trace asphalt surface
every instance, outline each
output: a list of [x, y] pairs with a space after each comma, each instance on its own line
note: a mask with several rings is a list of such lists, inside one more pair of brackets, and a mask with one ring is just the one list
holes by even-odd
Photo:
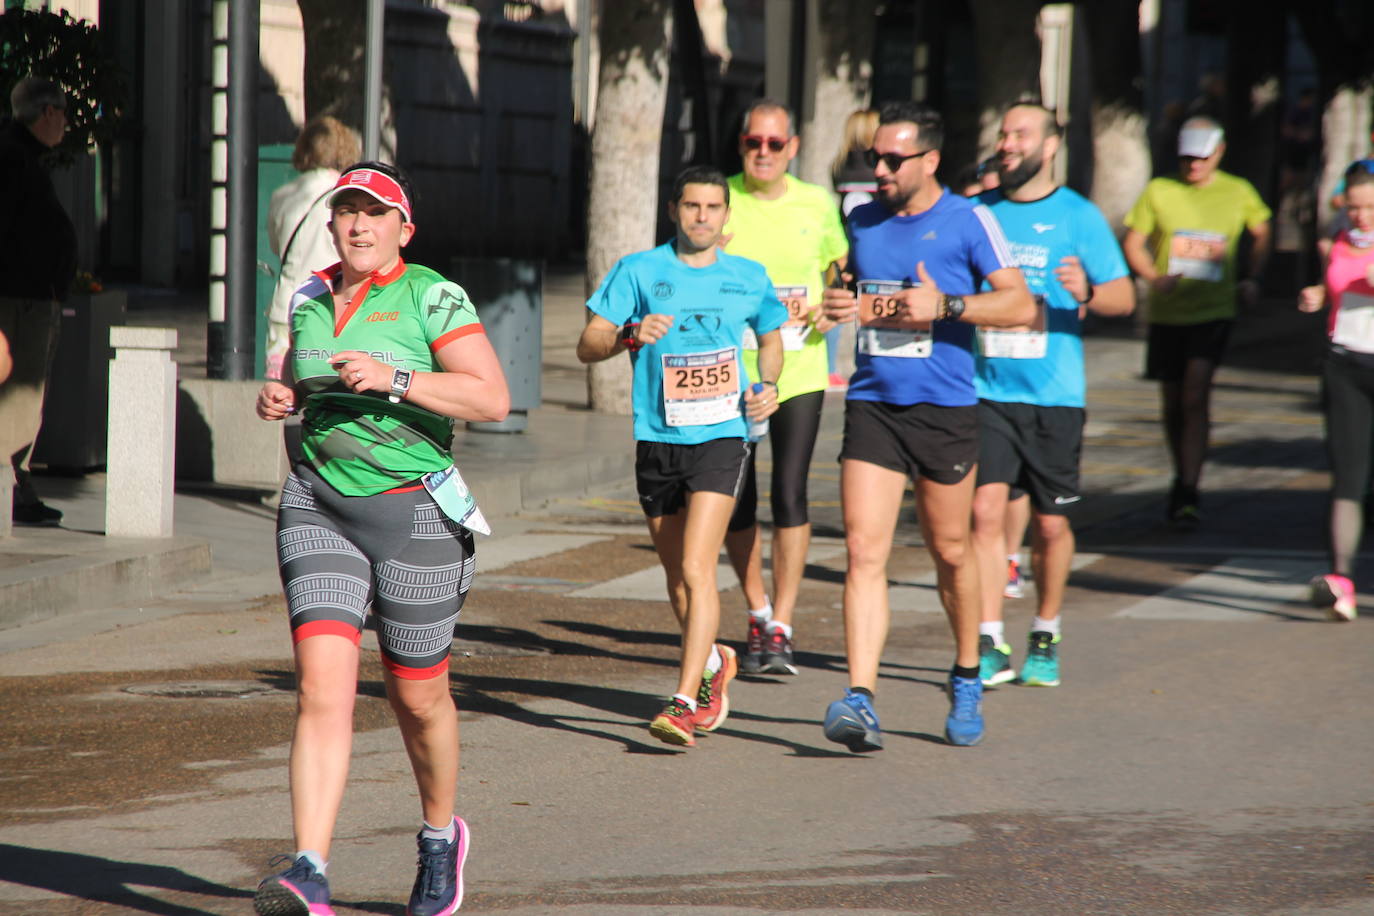
[[[888, 739], [883, 752], [858, 756], [822, 738], [820, 717], [845, 686], [841, 604], [844, 564], [836, 463], [843, 395], [829, 394], [812, 479], [814, 540], [797, 621], [799, 676], [737, 679], [728, 723], [684, 752], [653, 741], [645, 726], [675, 682], [677, 639], [656, 562], [628, 483], [496, 521], [496, 536], [479, 544], [479, 576], [460, 623], [451, 671], [464, 734], [459, 810], [474, 831], [464, 912], [591, 914], [895, 913], [938, 914], [1361, 914], [1374, 912], [1370, 620], [1334, 625], [1305, 603], [1305, 581], [1321, 569], [1326, 477], [1314, 370], [1320, 327], [1276, 302], [1240, 328], [1216, 392], [1213, 460], [1204, 483], [1205, 526], [1191, 535], [1170, 531], [1160, 515], [1168, 476], [1153, 385], [1140, 380], [1141, 346], [1127, 323], [1107, 326], [1088, 340], [1091, 380], [1083, 507], [1076, 519], [1080, 553], [1064, 607], [1064, 686], [1045, 690], [1006, 685], [986, 693], [987, 738], [979, 748], [950, 748], [941, 739], [951, 642], [909, 503], [889, 571], [894, 612], [876, 705]], [[105, 608], [0, 633], [0, 912], [23, 915], [251, 913], [251, 891], [273, 855], [291, 851], [286, 769], [293, 709], [293, 675], [282, 599], [271, 590], [271, 509], [221, 500], [213, 507], [237, 520], [233, 552], [217, 552], [215, 580], [141, 608]], [[337, 913], [402, 914], [413, 875], [418, 805], [369, 634], [360, 678], [353, 766], [329, 867]], [[723, 578], [724, 638], [743, 642], [743, 600], [729, 577]], [[1007, 602], [1008, 633], [1019, 663], [1033, 606], [1030, 598]], [[1374, 571], [1364, 555], [1356, 584]]]

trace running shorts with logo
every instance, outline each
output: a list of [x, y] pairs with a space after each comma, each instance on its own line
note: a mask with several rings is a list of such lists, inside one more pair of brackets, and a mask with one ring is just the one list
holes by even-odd
[[1081, 499], [1079, 469], [1085, 412], [1081, 407], [1045, 407], [1038, 405], [984, 400], [979, 403], [978, 416], [980, 444], [977, 484], [1005, 483], [1029, 493], [1036, 512], [1049, 515], [1064, 514]]
[[316, 635], [338, 635], [359, 643], [369, 605], [373, 610], [383, 663], [396, 677], [427, 680], [446, 670], [456, 623], [476, 567], [472, 534], [444, 515], [421, 484], [369, 496], [344, 496], [304, 463], [291, 472], [283, 488], [277, 523], [278, 556], [294, 643]]
[[[784, 363], [777, 387], [780, 404], [803, 393], [826, 390], [830, 374], [824, 335], [815, 331], [814, 322], [820, 315], [824, 269], [847, 253], [849, 246], [831, 191], [787, 175], [784, 195], [769, 201], [747, 193], [742, 173], [729, 178], [731, 208], [724, 233], [731, 236], [727, 251], [763, 264], [780, 300], [788, 307], [788, 321], [783, 325]], [[755, 342], [746, 336], [744, 361], [751, 378], [757, 375], [757, 352]]]
[[636, 442], [636, 483], [640, 504], [647, 518], [656, 518], [674, 514], [684, 508], [690, 493], [703, 491], [721, 493], [734, 499], [739, 497], [750, 447], [743, 439], [725, 438], [694, 444]]
[[979, 452], [978, 410], [976, 405], [947, 407], [925, 403], [898, 405], [869, 401], [849, 401], [846, 406], [844, 430], [840, 459], [862, 461], [902, 473], [914, 480], [918, 476], [946, 485], [958, 483], [976, 466]]
[[1270, 219], [1271, 212], [1252, 185], [1244, 179], [1218, 170], [1209, 184], [1197, 187], [1172, 176], [1152, 178], [1124, 221], [1126, 226], [1147, 237], [1154, 253], [1154, 267], [1159, 274], [1181, 277], [1170, 292], [1151, 291], [1149, 297], [1149, 321], [1154, 324], [1180, 325], [1232, 319], [1236, 316], [1236, 250], [1244, 230], [1257, 228]]

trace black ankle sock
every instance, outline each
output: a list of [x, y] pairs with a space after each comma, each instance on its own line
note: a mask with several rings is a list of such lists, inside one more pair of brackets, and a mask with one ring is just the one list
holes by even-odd
[[951, 676], [969, 679], [977, 679], [980, 674], [980, 670], [978, 666], [964, 668], [956, 664], [951, 669]]
[[851, 687], [849, 691], [863, 695], [871, 700], [874, 698], [874, 693], [868, 689], [863, 687]]

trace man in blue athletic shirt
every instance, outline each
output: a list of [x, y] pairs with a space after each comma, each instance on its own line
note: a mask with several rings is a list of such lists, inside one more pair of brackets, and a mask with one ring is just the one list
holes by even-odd
[[978, 669], [979, 577], [970, 538], [970, 515], [978, 453], [977, 400], [974, 388], [973, 325], [1014, 326], [1031, 322], [1035, 305], [989, 210], [949, 191], [936, 181], [943, 130], [941, 115], [922, 104], [905, 102], [885, 104], [868, 158], [878, 184], [878, 200], [852, 210], [850, 272], [858, 289], [827, 289], [825, 311], [835, 321], [858, 320], [856, 368], [848, 389], [841, 463], [841, 491], [848, 557], [844, 605], [850, 689], [827, 709], [825, 736], [858, 752], [882, 748], [882, 735], [872, 702], [889, 621], [886, 566], [907, 481], [913, 481], [924, 541], [935, 563], [940, 598], [954, 631], [957, 653], [949, 684], [951, 705], [944, 734], [952, 745], [974, 745], [982, 739], [981, 686]]
[[1067, 513], [1080, 500], [1079, 461], [1084, 421], [1085, 387], [1081, 318], [1084, 309], [1105, 316], [1127, 316], [1135, 306], [1134, 288], [1121, 250], [1105, 218], [1090, 201], [1053, 181], [1053, 162], [1060, 145], [1060, 130], [1052, 112], [1038, 104], [1012, 106], [1002, 121], [997, 150], [1000, 186], [978, 197], [997, 218], [1037, 304], [1036, 318], [1029, 326], [1012, 329], [978, 329], [977, 382], [979, 400], [980, 453], [974, 507], [973, 533], [982, 579], [982, 622], [980, 626], [980, 677], [986, 687], [1016, 679], [1003, 627], [1005, 516], [1010, 487], [1026, 491], [1032, 502], [1032, 562], [1038, 602], [1019, 682], [1030, 687], [1059, 685], [1060, 609], [1076, 544]]
[[[720, 609], [715, 570], [749, 454], [746, 418], [757, 421], [777, 411], [777, 382], [784, 358], [780, 328], [789, 318], [763, 266], [717, 249], [729, 212], [729, 189], [725, 176], [713, 168], [696, 166], [678, 175], [668, 209], [677, 231], [674, 241], [620, 259], [587, 303], [591, 315], [576, 350], [584, 364], [607, 359], [627, 349], [631, 355], [637, 490], [653, 542], [665, 571], [670, 601], [683, 633], [680, 675], [677, 690], [649, 728], [664, 743], [693, 747], [695, 730], [713, 731], [724, 722], [729, 710], [727, 686], [738, 668], [734, 649], [716, 642]], [[753, 329], [758, 341], [758, 378], [747, 378], [741, 352], [745, 327]]]

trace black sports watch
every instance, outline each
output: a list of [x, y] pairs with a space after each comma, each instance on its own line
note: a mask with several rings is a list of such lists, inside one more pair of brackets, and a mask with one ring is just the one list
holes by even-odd
[[960, 319], [965, 309], [965, 303], [963, 297], [945, 294], [943, 297], [940, 319], [956, 321]]
[[406, 395], [412, 383], [414, 372], [408, 369], [396, 368], [393, 371], [392, 385], [388, 400], [392, 403], [399, 403]]

